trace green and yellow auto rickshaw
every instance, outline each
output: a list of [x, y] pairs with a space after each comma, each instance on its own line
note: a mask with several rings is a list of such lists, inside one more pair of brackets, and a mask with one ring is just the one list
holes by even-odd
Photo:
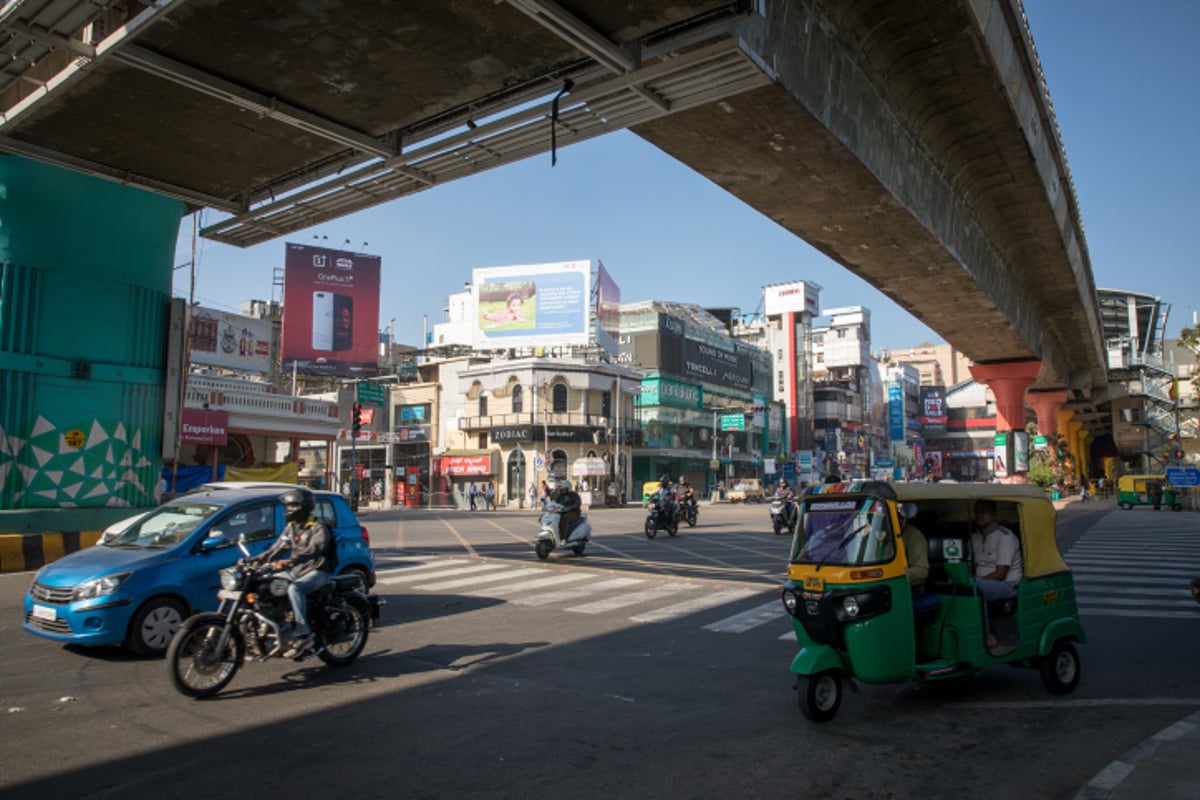
[[1183, 507], [1179, 491], [1168, 484], [1165, 475], [1142, 475], [1126, 474], [1118, 478], [1116, 502], [1121, 509], [1130, 510], [1137, 505], [1153, 505], [1156, 509], [1162, 506], [1181, 512]]
[[[1039, 669], [1047, 690], [1059, 694], [1073, 691], [1081, 674], [1076, 644], [1087, 641], [1079, 620], [1073, 578], [1056, 545], [1054, 507], [1040, 487], [1028, 485], [919, 483], [901, 484], [868, 481], [810, 485], [801, 499], [802, 518], [795, 534], [782, 598], [801, 648], [792, 662], [801, 711], [814, 723], [832, 719], [839, 708], [845, 679], [877, 684], [946, 679], [974, 674], [991, 665], [1008, 664]], [[974, 578], [971, 553], [974, 503], [982, 498], [994, 502], [997, 521], [1019, 537], [1024, 570], [1015, 599], [989, 603], [985, 613], [997, 642], [988, 649], [984, 604]], [[920, 530], [927, 542], [929, 573], [922, 593], [909, 587], [904, 539], [907, 524]]]

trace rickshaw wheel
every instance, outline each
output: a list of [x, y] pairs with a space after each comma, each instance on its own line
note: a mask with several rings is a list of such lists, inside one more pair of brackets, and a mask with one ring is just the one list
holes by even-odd
[[1076, 687], [1080, 678], [1080, 663], [1077, 651], [1069, 641], [1059, 640], [1054, 645], [1049, 654], [1040, 661], [1039, 668], [1044, 685], [1052, 694], [1064, 694], [1072, 692]]
[[827, 722], [835, 716], [842, 698], [842, 684], [840, 674], [835, 670], [829, 670], [808, 677], [804, 687], [797, 693], [800, 710], [806, 718], [815, 723]]

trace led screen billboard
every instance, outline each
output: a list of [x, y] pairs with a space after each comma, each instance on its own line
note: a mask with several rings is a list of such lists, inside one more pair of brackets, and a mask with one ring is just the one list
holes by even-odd
[[531, 346], [583, 345], [589, 344], [591, 262], [586, 260], [527, 265], [479, 268], [473, 269], [472, 292], [473, 304], [472, 345], [479, 350]]
[[621, 296], [620, 289], [601, 263], [597, 262], [597, 270], [596, 281], [597, 285], [595, 313], [596, 322], [595, 329], [596, 344], [611, 355], [617, 355], [620, 348], [619, 344], [620, 306]]
[[291, 370], [296, 363], [301, 374], [329, 374], [347, 377], [373, 375], [377, 369], [377, 357], [381, 258], [377, 256], [299, 244], [287, 243], [286, 247], [282, 349], [284, 371]]

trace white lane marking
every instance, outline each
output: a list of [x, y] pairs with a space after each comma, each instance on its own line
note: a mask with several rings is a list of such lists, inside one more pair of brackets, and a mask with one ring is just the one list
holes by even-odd
[[497, 597], [549, 586], [594, 579], [594, 575], [586, 573], [568, 573], [533, 579], [495, 587], [485, 587], [475, 594], [491, 597]]
[[1106, 562], [1110, 566], [1100, 566], [1098, 561], [1096, 566], [1089, 564], [1085, 566], [1073, 565], [1072, 572], [1076, 574], [1093, 575], [1105, 574], [1128, 575], [1132, 573], [1143, 575], [1179, 576], [1188, 581], [1197, 574], [1197, 570], [1165, 568], [1143, 568], [1134, 570], [1118, 565], [1111, 565], [1111, 562]]
[[1150, 606], [1163, 607], [1196, 607], [1196, 612], [1196, 616], [1200, 619], [1200, 608], [1196, 606], [1195, 601], [1190, 599], [1184, 600], [1138, 599], [1085, 596], [1077, 595], [1077, 602], [1081, 608], [1096, 605]]
[[1091, 581], [1093, 582], [1076, 582], [1076, 597], [1107, 597], [1117, 595], [1140, 595], [1156, 597], [1190, 597], [1189, 590], [1185, 587], [1177, 587], [1173, 589], [1149, 588], [1123, 588], [1111, 587], [1102, 582]]
[[[493, 572], [488, 574], [426, 584], [418, 584], [414, 588], [419, 590], [432, 591], [438, 591], [463, 587], [468, 587], [479, 584], [510, 580], [520, 577], [529, 577], [536, 568], [525, 567], [499, 572]], [[466, 594], [473, 594], [469, 590]]]
[[643, 579], [623, 578], [616, 578], [580, 586], [556, 592], [551, 592], [524, 598], [517, 598], [512, 601], [517, 604], [537, 606], [563, 602], [569, 602], [583, 595], [596, 593], [643, 583]]
[[1200, 620], [1200, 613], [1193, 611], [1173, 611], [1162, 609], [1143, 611], [1112, 609], [1085, 606], [1081, 604], [1081, 617], [1100, 616], [1136, 617], [1156, 619], [1165, 617], [1187, 619]]
[[432, 572], [423, 572], [419, 574], [405, 574], [391, 575], [379, 581], [388, 584], [403, 583], [423, 580], [438, 577], [448, 577], [458, 575], [463, 575], [503, 569], [508, 565], [502, 564], [487, 564], [470, 566]]
[[446, 560], [428, 562], [413, 566], [385, 567], [376, 571], [378, 576], [398, 574], [404, 573], [405, 574], [418, 570], [428, 570], [436, 568], [445, 568], [456, 565], [472, 563], [464, 559], [450, 559]]
[[[771, 602], [705, 626], [704, 629], [716, 632], [731, 633], [741, 633], [763, 624], [768, 623], [787, 615], [781, 601], [775, 600]], [[789, 632], [789, 636], [795, 635]]]
[[1145, 586], [1170, 586], [1181, 587], [1186, 591], [1187, 585], [1177, 578], [1157, 578], [1142, 576], [1113, 576], [1101, 578], [1084, 578], [1074, 582], [1078, 585], [1094, 585], [1129, 584]]
[[693, 590], [700, 587], [690, 584], [679, 584], [669, 583], [637, 592], [628, 593], [566, 609], [574, 613], [593, 614], [605, 613], [639, 603], [653, 601], [660, 598]]
[[631, 621], [646, 623], [656, 623], [676, 620], [704, 610], [748, 597], [758, 593], [758, 590], [748, 589], [728, 589], [714, 592], [710, 594], [630, 617]]

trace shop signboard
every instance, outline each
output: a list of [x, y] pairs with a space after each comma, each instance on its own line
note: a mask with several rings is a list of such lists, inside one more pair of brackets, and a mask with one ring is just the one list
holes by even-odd
[[806, 312], [813, 316], [818, 316], [818, 302], [820, 286], [801, 281], [769, 285], [763, 288], [764, 315], [773, 316], [791, 312], [798, 313]]
[[947, 426], [947, 417], [945, 397], [945, 388], [941, 386], [921, 386], [920, 391], [921, 414], [920, 419], [921, 429], [924, 433], [935, 434], [942, 434], [946, 432]]
[[491, 454], [479, 454], [475, 455], [444, 455], [441, 459], [442, 472], [447, 475], [461, 475], [465, 476], [476, 475], [490, 475], [492, 471], [491, 466]]
[[904, 407], [903, 386], [894, 383], [888, 385], [888, 405], [889, 435], [891, 441], [903, 441], [905, 429]]
[[403, 423], [423, 423], [426, 418], [426, 405], [408, 405], [400, 407], [400, 421]]
[[205, 409], [184, 408], [181, 417], [181, 443], [223, 446], [227, 443], [229, 423], [229, 412]]
[[1014, 431], [1012, 435], [1013, 441], [1013, 451], [1012, 466], [1015, 473], [1027, 473], [1029, 470], [1029, 436], [1027, 432], [1023, 431]]
[[408, 426], [395, 428], [393, 442], [402, 444], [407, 443], [427, 443], [429, 440], [429, 426]]
[[998, 477], [1007, 477], [1009, 473], [1008, 444], [1008, 437], [1006, 433], [1001, 432], [994, 435], [994, 474]]
[[668, 406], [698, 410], [702, 408], [703, 398], [702, 386], [686, 383], [659, 376], [644, 378], [641, 384], [641, 394], [635, 397], [635, 406]]

